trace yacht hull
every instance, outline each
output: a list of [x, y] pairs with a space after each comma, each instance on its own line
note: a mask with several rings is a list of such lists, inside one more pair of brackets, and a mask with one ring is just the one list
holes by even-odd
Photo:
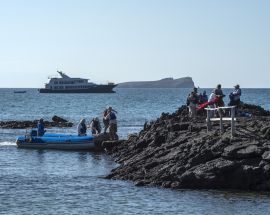
[[116, 84], [111, 84], [113, 85], [95, 85], [91, 87], [82, 89], [39, 89], [39, 92], [42, 93], [115, 93], [115, 91], [113, 91], [113, 88], [117, 86]]

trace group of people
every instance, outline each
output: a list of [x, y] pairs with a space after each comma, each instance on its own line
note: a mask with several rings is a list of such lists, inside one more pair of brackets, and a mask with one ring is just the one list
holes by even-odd
[[[189, 116], [191, 117], [195, 117], [197, 112], [197, 109], [201, 107], [208, 106], [211, 108], [220, 107], [226, 106], [225, 105], [223, 99], [225, 96], [222, 91], [221, 84], [218, 84], [216, 88], [212, 91], [209, 97], [209, 99], [207, 95], [205, 90], [202, 94], [198, 94], [198, 88], [193, 88], [193, 90], [188, 96], [187, 101], [187, 105], [189, 108]], [[239, 84], [238, 84], [234, 86], [234, 90], [230, 93], [229, 97], [230, 101], [228, 105], [231, 106], [236, 106], [236, 107], [240, 105], [241, 90]]]
[[[118, 139], [117, 130], [117, 116], [116, 118], [117, 111], [112, 108], [113, 107], [109, 107], [104, 110], [103, 115], [104, 132], [105, 134], [109, 128], [109, 134], [110, 140], [116, 140]], [[87, 130], [88, 126], [91, 129], [92, 135], [97, 135], [101, 134], [102, 128], [98, 117], [94, 117], [91, 121], [89, 126], [86, 125], [86, 121], [84, 118], [80, 120], [80, 122], [77, 127], [78, 136], [86, 136], [87, 134]], [[45, 130], [44, 122], [42, 118], [38, 121], [37, 128], [37, 136], [43, 136], [46, 131]]]
[[[104, 110], [103, 115], [104, 133], [106, 133], [109, 128], [109, 132], [110, 140], [116, 140], [118, 139], [117, 132], [117, 116], [116, 118], [117, 111], [112, 108], [113, 107], [108, 107], [108, 108]], [[92, 135], [97, 135], [101, 134], [102, 128], [98, 117], [96, 117], [91, 120], [89, 127], [91, 129]], [[77, 128], [78, 132], [78, 136], [85, 136], [87, 133], [86, 119], [81, 119], [80, 123], [79, 123]]]

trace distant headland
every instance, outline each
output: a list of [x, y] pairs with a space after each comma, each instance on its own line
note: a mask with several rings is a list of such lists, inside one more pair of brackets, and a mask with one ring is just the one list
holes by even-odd
[[171, 78], [165, 78], [160, 80], [154, 81], [141, 81], [118, 83], [118, 88], [190, 88], [194, 87], [194, 83], [191, 77], [184, 77], [182, 78], [175, 79]]

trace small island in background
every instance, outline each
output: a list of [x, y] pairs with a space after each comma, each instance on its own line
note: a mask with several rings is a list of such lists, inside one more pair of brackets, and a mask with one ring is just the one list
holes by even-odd
[[129, 82], [119, 83], [117, 87], [120, 88], [190, 88], [194, 87], [194, 83], [191, 77], [184, 77], [182, 78], [175, 79], [171, 78], [165, 78], [160, 80], [154, 81], [139, 81]]

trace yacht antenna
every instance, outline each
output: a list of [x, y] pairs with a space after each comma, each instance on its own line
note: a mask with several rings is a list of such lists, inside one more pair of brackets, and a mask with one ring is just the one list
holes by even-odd
[[70, 77], [66, 75], [66, 74], [61, 71], [57, 71], [60, 75], [62, 78], [70, 78]]

